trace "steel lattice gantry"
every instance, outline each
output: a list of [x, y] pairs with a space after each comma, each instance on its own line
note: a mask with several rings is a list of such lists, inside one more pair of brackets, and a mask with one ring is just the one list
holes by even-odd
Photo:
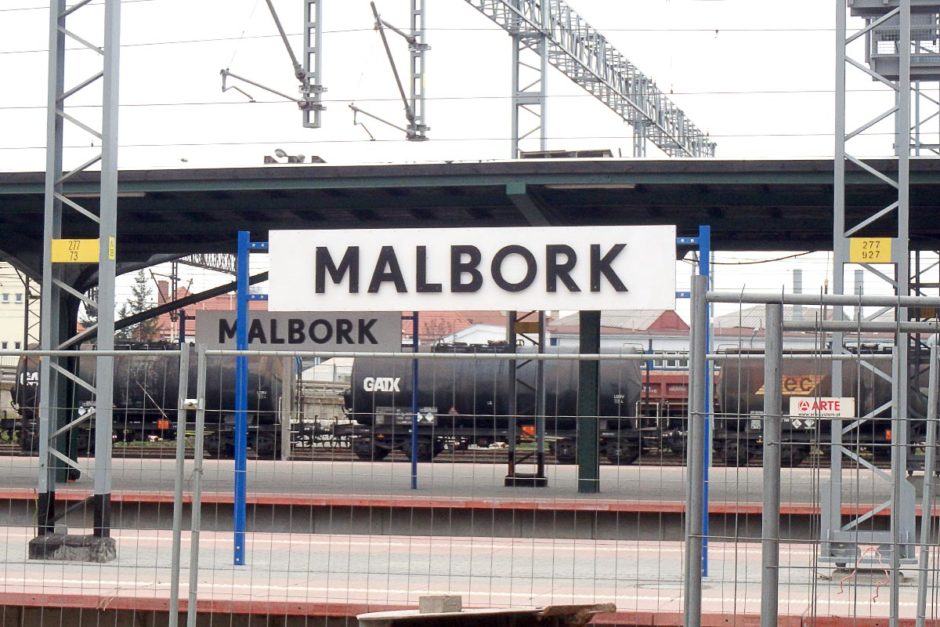
[[[514, 120], [523, 107], [538, 118], [538, 129], [544, 134], [545, 118], [544, 69], [522, 61], [518, 50], [523, 46], [540, 54], [548, 62], [611, 109], [634, 128], [634, 156], [644, 156], [645, 141], [649, 140], [670, 157], [715, 157], [715, 145], [656, 85], [654, 81], [641, 72], [598, 31], [592, 27], [562, 0], [465, 0], [514, 37]], [[525, 69], [541, 71], [541, 78], [526, 83], [518, 78]], [[526, 134], [514, 127], [514, 146]]]
[[302, 94], [300, 105], [303, 115], [303, 126], [309, 128], [321, 128], [321, 117], [324, 106], [322, 102], [322, 95], [325, 90], [322, 83], [322, 0], [305, 0], [304, 27], [304, 53], [302, 67], [297, 77], [300, 81]]
[[[120, 0], [104, 0], [103, 46], [95, 45], [68, 27], [75, 20], [80, 27], [90, 1], [85, 0], [67, 7], [66, 0], [52, 0], [50, 5], [49, 80], [47, 116], [47, 161], [45, 177], [40, 348], [44, 351], [62, 351], [76, 343], [69, 336], [75, 325], [70, 319], [71, 299], [77, 299], [98, 310], [98, 349], [113, 352], [116, 263], [118, 90], [120, 39]], [[93, 419], [96, 426], [93, 509], [94, 513], [94, 536], [84, 543], [86, 560], [107, 561], [117, 556], [114, 541], [110, 537], [110, 519], [113, 356], [97, 356], [94, 385], [72, 373], [65, 355], [45, 355], [40, 366], [40, 417], [37, 537], [30, 542], [30, 558], [57, 558], [57, 549], [67, 541], [53, 531], [57, 516], [55, 492], [59, 471], [67, 467], [82, 470], [65, 441], [72, 430]], [[100, 130], [74, 117], [67, 109], [69, 99], [101, 82], [102, 117]], [[66, 88], [67, 39], [77, 43], [82, 52], [89, 50], [101, 56], [101, 69]], [[96, 394], [94, 408], [81, 415], [73, 415], [68, 406], [68, 387], [78, 385]], [[66, 185], [100, 162], [95, 192], [80, 197], [67, 195]], [[89, 157], [83, 149], [64, 149], [66, 128], [91, 135], [93, 146], [100, 141], [100, 150]], [[78, 227], [70, 220], [71, 229], [84, 228], [89, 221], [97, 226], [98, 240], [80, 240], [74, 232], [64, 233], [65, 211], [74, 211], [85, 225]], [[81, 276], [98, 275], [97, 303], [73, 287]], [[81, 204], [81, 199], [92, 195], [100, 201], [97, 213]]]
[[[837, 38], [833, 248], [834, 252], [834, 294], [845, 294], [844, 276], [846, 263], [859, 263], [866, 271], [888, 282], [899, 297], [910, 294], [910, 162], [912, 139], [912, 79], [930, 81], [940, 80], [940, 60], [936, 48], [940, 2], [921, 0], [836, 0], [836, 34]], [[904, 477], [908, 469], [910, 426], [909, 390], [910, 336], [897, 332], [892, 376], [872, 373], [892, 380], [893, 400], [890, 406], [893, 438], [890, 473], [882, 472], [842, 443], [883, 407], [844, 426], [842, 420], [833, 420], [832, 431], [831, 480], [824, 492], [821, 532], [821, 560], [841, 564], [864, 564], [866, 560], [859, 552], [861, 544], [880, 546], [879, 551], [891, 560], [891, 625], [898, 624], [899, 564], [915, 562], [914, 488]], [[843, 525], [842, 464], [844, 457], [870, 469], [892, 485], [891, 499]], [[852, 128], [848, 123], [847, 106], [861, 97], [848, 94], [845, 77], [849, 68], [861, 72], [885, 88], [886, 102], [881, 112]], [[873, 184], [880, 186], [891, 201], [861, 218], [847, 201], [846, 184], [847, 171], [865, 173]], [[895, 159], [876, 163], [853, 155], [854, 140], [873, 132], [882, 122], [893, 122]], [[860, 525], [876, 511], [891, 507], [890, 531], [860, 531]], [[877, 261], [861, 252], [864, 241], [885, 243], [891, 256]], [[833, 396], [842, 396], [843, 391], [842, 362], [835, 360], [832, 367]], [[856, 32], [848, 33], [848, 14], [865, 19], [865, 26]], [[843, 333], [832, 334], [833, 352], [845, 352]], [[897, 322], [907, 321], [911, 315], [905, 307], [897, 307]], [[845, 320], [845, 311], [839, 306], [832, 311], [834, 320]], [[886, 308], [872, 314], [868, 320], [891, 309]], [[846, 220], [850, 212], [856, 217]]]

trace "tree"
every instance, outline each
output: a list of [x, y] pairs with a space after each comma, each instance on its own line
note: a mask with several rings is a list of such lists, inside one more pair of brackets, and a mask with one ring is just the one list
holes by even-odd
[[[142, 269], [135, 275], [131, 296], [121, 307], [117, 316], [118, 320], [141, 313], [153, 307], [152, 292], [146, 275]], [[115, 332], [115, 337], [117, 341], [132, 342], [150, 342], [158, 340], [160, 328], [156, 317]]]
[[[88, 328], [97, 324], [98, 320], [98, 307], [82, 302], [81, 305], [79, 317], [79, 321], [84, 328]], [[98, 292], [97, 286], [89, 290], [86, 294], [87, 297], [93, 301], [97, 302]]]

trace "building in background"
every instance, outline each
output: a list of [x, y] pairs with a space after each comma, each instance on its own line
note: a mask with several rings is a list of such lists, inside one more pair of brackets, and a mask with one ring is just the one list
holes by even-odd
[[6, 263], [0, 263], [0, 350], [15, 350], [24, 348], [26, 343], [26, 286], [20, 275], [13, 267]]

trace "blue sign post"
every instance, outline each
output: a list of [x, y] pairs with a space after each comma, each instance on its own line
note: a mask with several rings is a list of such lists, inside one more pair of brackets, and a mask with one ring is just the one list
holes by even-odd
[[[247, 437], [248, 431], [247, 408], [248, 358], [244, 355], [236, 356], [234, 455], [235, 466], [234, 475], [234, 565], [245, 565], [246, 502], [247, 490]], [[248, 305], [250, 300], [268, 300], [266, 295], [249, 295], [250, 265], [250, 252], [265, 252], [269, 249], [267, 242], [251, 242], [249, 231], [239, 231], [237, 253], [236, 326], [236, 349], [240, 351], [248, 350]]]

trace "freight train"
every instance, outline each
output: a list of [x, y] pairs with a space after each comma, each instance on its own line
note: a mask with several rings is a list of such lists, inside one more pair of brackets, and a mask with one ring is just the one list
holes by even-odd
[[[473, 445], [484, 447], [497, 443], [507, 443], [516, 433], [534, 435], [536, 427], [536, 362], [520, 352], [512, 361], [505, 347], [460, 347], [452, 345], [438, 348], [441, 358], [420, 361], [417, 393], [418, 427], [417, 449], [413, 452], [411, 434], [413, 385], [411, 360], [372, 358], [355, 358], [346, 401], [349, 417], [356, 423], [352, 435], [352, 446], [357, 457], [364, 460], [381, 460], [394, 450], [401, 450], [410, 458], [415, 454], [420, 462], [432, 459], [448, 446], [459, 449]], [[645, 437], [656, 431], [656, 425], [636, 414], [641, 391], [640, 368], [636, 360], [610, 361], [599, 361], [599, 454], [615, 464], [631, 464], [640, 455]], [[545, 437], [559, 462], [575, 461], [577, 446], [578, 361], [574, 359], [544, 361]], [[479, 352], [504, 353], [504, 358], [463, 358], [443, 356], [447, 352]]]
[[[179, 362], [177, 356], [161, 355], [161, 351], [181, 348], [178, 344], [152, 343], [117, 346], [118, 349], [149, 350], [151, 354], [118, 355], [114, 359], [113, 432], [115, 439], [126, 442], [175, 438], [178, 431], [177, 412], [179, 377]], [[280, 430], [277, 407], [283, 384], [280, 360], [264, 357], [254, 357], [249, 360], [248, 404], [249, 446], [259, 457], [272, 458], [280, 451]], [[231, 457], [234, 452], [234, 374], [234, 360], [209, 357], [206, 380], [206, 453], [211, 456]], [[22, 357], [19, 361], [11, 395], [13, 406], [20, 416], [19, 443], [24, 452], [38, 449], [39, 359]], [[74, 430], [73, 450], [79, 455], [93, 455], [95, 442], [93, 425], [87, 421]], [[75, 385], [73, 399], [66, 405], [75, 409], [71, 421], [90, 409], [93, 397], [86, 388]], [[95, 378], [95, 359], [77, 350], [78, 374], [83, 380], [93, 383]], [[187, 387], [193, 395], [196, 388], [196, 355], [193, 347], [183, 347], [191, 352]]]
[[[343, 403], [350, 422], [335, 436], [350, 443], [356, 458], [379, 461], [397, 449], [426, 462], [447, 448], [483, 447], [535, 435], [535, 361], [520, 353], [499, 358], [443, 357], [420, 361], [418, 400], [419, 410], [417, 448], [412, 452], [412, 360], [356, 357]], [[599, 418], [599, 454], [615, 464], [632, 464], [643, 451], [653, 447], [685, 453], [688, 371], [645, 370], [642, 360], [600, 361]], [[156, 349], [152, 355], [115, 357], [114, 435], [122, 441], [175, 438], [178, 361], [158, 351], [178, 346], [164, 344], [126, 347]], [[721, 361], [716, 379], [713, 442], [715, 459], [728, 465], [744, 465], [760, 455], [762, 445], [763, 361], [741, 353]], [[891, 356], [877, 353], [843, 365], [843, 396], [856, 398], [856, 415], [873, 417], [846, 438], [846, 445], [882, 459], [889, 457], [892, 433], [889, 415]], [[578, 363], [576, 358], [544, 361], [545, 439], [559, 463], [576, 461], [577, 438]], [[260, 458], [275, 458], [280, 450], [281, 429], [278, 405], [285, 386], [280, 359], [261, 357], [249, 360], [249, 446]], [[210, 456], [231, 457], [234, 451], [234, 359], [212, 358], [207, 371], [207, 452]], [[807, 356], [783, 360], [781, 384], [786, 414], [789, 398], [831, 396], [831, 362]], [[22, 449], [35, 452], [38, 440], [38, 360], [21, 358], [11, 396], [21, 419], [19, 439]], [[796, 466], [819, 444], [825, 449], [830, 436], [830, 420], [784, 419], [782, 462]], [[920, 388], [923, 372], [911, 376], [911, 440], [916, 444], [922, 437], [926, 404]], [[79, 455], [93, 453], [94, 439], [90, 423], [77, 428], [75, 442]], [[441, 346], [438, 351], [506, 353], [507, 347]], [[77, 386], [71, 405], [81, 414], [92, 400], [87, 391]], [[78, 357], [80, 375], [93, 382], [94, 358]], [[189, 390], [196, 390], [195, 354], [190, 361]], [[305, 426], [293, 426], [290, 436], [295, 439]], [[511, 384], [515, 386], [515, 404], [510, 403]]]

